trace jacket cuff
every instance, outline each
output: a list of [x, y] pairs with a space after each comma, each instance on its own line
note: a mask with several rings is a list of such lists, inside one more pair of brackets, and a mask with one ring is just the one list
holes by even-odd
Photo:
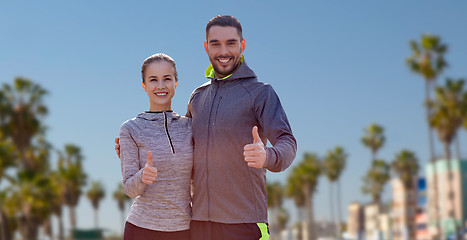
[[266, 155], [267, 155], [265, 167], [267, 169], [270, 171], [274, 171], [274, 168], [276, 164], [277, 160], [277, 155], [273, 148], [269, 147], [265, 147], [266, 151]]

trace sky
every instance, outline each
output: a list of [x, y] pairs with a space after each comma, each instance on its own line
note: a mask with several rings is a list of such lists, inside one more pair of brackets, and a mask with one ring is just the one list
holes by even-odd
[[[246, 41], [245, 60], [261, 81], [272, 85], [280, 98], [298, 143], [297, 156], [292, 167], [301, 161], [304, 153], [309, 151], [323, 157], [327, 151], [340, 144], [348, 153], [347, 166], [341, 177], [343, 217], [347, 215], [346, 206], [353, 201], [368, 203], [372, 198], [361, 194], [362, 177], [370, 165], [370, 151], [363, 146], [360, 140], [366, 127], [372, 123], [378, 123], [385, 128], [386, 143], [377, 156], [389, 162], [403, 149], [414, 151], [423, 166], [429, 155], [424, 105], [424, 79], [410, 72], [404, 60], [411, 55], [409, 40], [418, 40], [423, 33], [438, 34], [449, 49], [445, 57], [449, 66], [438, 80], [438, 84], [443, 84], [446, 77], [467, 78], [467, 1], [448, 1], [304, 1], [106, 1], [0, 1], [0, 84], [11, 84], [16, 76], [27, 77], [49, 91], [45, 100], [50, 114], [43, 120], [49, 128], [46, 137], [56, 149], [63, 149], [65, 144], [72, 143], [81, 147], [85, 157], [84, 164], [89, 180], [101, 180], [108, 194], [99, 207], [99, 226], [106, 229], [108, 233], [120, 233], [122, 226], [117, 204], [111, 197], [121, 179], [120, 163], [114, 151], [114, 140], [123, 122], [150, 108], [148, 99], [140, 84], [140, 70], [143, 59], [155, 53], [164, 52], [176, 60], [179, 76], [179, 83], [172, 105], [174, 111], [184, 116], [191, 91], [208, 80], [203, 75], [209, 61], [203, 46], [206, 22], [218, 14], [234, 15], [242, 24], [244, 37]], [[320, 181], [314, 199], [315, 219], [329, 219], [329, 182], [323, 177]], [[77, 212], [78, 228], [93, 228], [93, 211], [89, 200], [82, 196]], [[268, 181], [285, 183], [290, 168], [283, 173], [267, 173]], [[464, 129], [459, 137], [463, 156], [467, 159], [467, 135]], [[294, 218], [296, 210], [289, 200], [286, 205]], [[442, 147], [436, 139], [436, 153], [442, 155]], [[382, 200], [390, 201], [389, 187]], [[65, 228], [69, 227], [69, 221], [65, 221]]]

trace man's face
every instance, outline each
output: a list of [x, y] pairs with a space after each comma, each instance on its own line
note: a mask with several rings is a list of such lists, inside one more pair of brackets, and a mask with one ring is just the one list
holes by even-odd
[[223, 78], [233, 73], [238, 67], [240, 65], [241, 55], [243, 53], [245, 46], [245, 39], [241, 40], [235, 27], [227, 26], [212, 26], [208, 33], [207, 40], [205, 43], [205, 48], [211, 63], [214, 69], [216, 78]]

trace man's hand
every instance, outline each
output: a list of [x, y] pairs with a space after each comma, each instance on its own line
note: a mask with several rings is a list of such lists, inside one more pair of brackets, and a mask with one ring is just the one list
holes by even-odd
[[153, 168], [152, 152], [148, 152], [148, 160], [143, 170], [142, 178], [142, 182], [146, 184], [153, 184], [157, 176], [157, 170], [154, 166]]
[[119, 158], [120, 158], [120, 148], [119, 141], [119, 137], [116, 137], [115, 140], [116, 145], [115, 146], [115, 150]]
[[258, 131], [258, 127], [254, 125], [252, 132], [253, 138], [253, 142], [252, 144], [248, 144], [244, 146], [244, 159], [247, 163], [249, 167], [260, 168], [261, 168], [265, 167], [266, 163], [267, 156], [265, 148], [263, 143], [260, 138]]

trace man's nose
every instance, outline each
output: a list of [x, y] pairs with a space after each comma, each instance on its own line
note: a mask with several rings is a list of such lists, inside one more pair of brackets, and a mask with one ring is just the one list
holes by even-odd
[[223, 55], [228, 53], [228, 50], [227, 45], [221, 45], [220, 51], [220, 55]]

